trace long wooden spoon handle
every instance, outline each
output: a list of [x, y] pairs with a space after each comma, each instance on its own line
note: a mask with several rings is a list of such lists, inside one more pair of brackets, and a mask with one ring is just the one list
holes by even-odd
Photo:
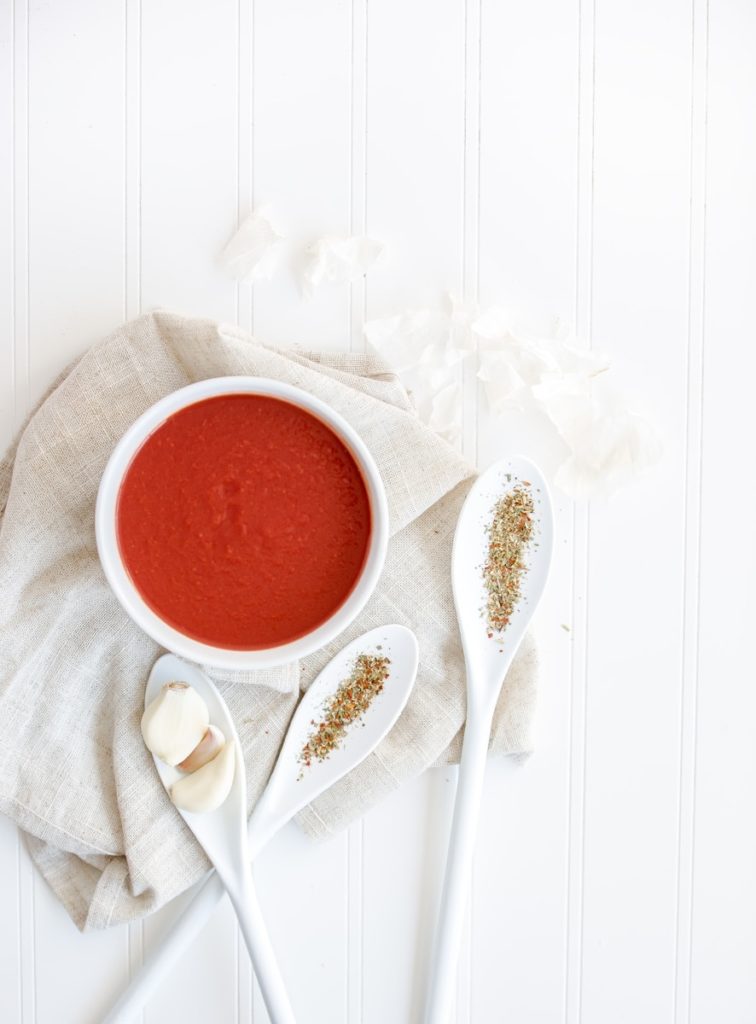
[[469, 718], [464, 734], [453, 820], [444, 883], [426, 1010], [426, 1024], [448, 1024], [456, 977], [456, 971], [465, 912], [468, 899], [490, 731], [491, 715], [485, 714]]
[[225, 890], [214, 869], [185, 895], [192, 900], [167, 934], [146, 957], [141, 967], [104, 1019], [102, 1024], [126, 1024], [134, 1019], [137, 1014], [145, 1005], [164, 977], [178, 960], [186, 949], [202, 930], [213, 911], [225, 894]]
[[258, 901], [251, 870], [247, 864], [233, 888], [229, 888], [229, 895], [233, 904], [270, 1020], [272, 1024], [295, 1024], [295, 1018]]

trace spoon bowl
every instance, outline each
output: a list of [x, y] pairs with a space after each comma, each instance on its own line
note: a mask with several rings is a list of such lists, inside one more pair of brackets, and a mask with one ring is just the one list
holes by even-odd
[[[553, 547], [553, 513], [548, 485], [536, 465], [522, 456], [497, 461], [478, 478], [468, 494], [459, 517], [452, 550], [452, 587], [467, 669], [468, 697], [497, 699], [504, 677], [523, 638], [546, 585]], [[485, 613], [487, 597], [482, 569], [487, 559], [489, 538], [488, 531], [496, 502], [522, 484], [530, 490], [534, 505], [534, 535], [524, 554], [525, 571], [521, 579], [520, 598], [504, 631], [499, 635], [490, 636], [486, 628]]]
[[[273, 773], [249, 821], [249, 839], [253, 858], [280, 828], [300, 810], [340, 779], [374, 750], [391, 729], [408, 700], [418, 668], [418, 645], [414, 633], [402, 625], [390, 625], [374, 629], [351, 642], [330, 661], [312, 683], [301, 700], [291, 721]], [[331, 752], [326, 760], [314, 760], [305, 768], [299, 758], [308, 737], [324, 706], [348, 676], [359, 654], [382, 656], [389, 658], [389, 674], [382, 693], [375, 697], [363, 719], [350, 727], [341, 745]]]
[[[295, 1020], [261, 912], [252, 878], [246, 821], [247, 815], [246, 781], [241, 746], [228, 707], [214, 685], [200, 670], [170, 655], [159, 659], [153, 667], [145, 692], [145, 706], [150, 705], [166, 682], [177, 681], [188, 682], [203, 699], [208, 707], [210, 722], [222, 730], [226, 744], [233, 744], [235, 754], [233, 782], [227, 797], [219, 807], [207, 813], [192, 813], [181, 808], [177, 809], [211, 861], [234, 906], [272, 1024], [294, 1024]], [[153, 755], [158, 773], [168, 793], [173, 785], [184, 774], [177, 768], [169, 766]]]
[[[170, 654], [157, 660], [150, 674], [145, 692], [145, 708], [157, 697], [165, 684], [174, 681], [185, 682], [192, 686], [208, 707], [210, 722], [223, 732], [226, 743], [234, 746], [236, 755], [234, 777], [229, 795], [220, 807], [209, 813], [194, 813], [176, 808], [217, 869], [219, 861], [228, 861], [230, 851], [246, 842], [245, 828], [247, 797], [242, 752], [236, 729], [227, 706], [214, 685], [202, 671]], [[153, 755], [155, 766], [166, 791], [170, 793], [172, 785], [186, 775], [176, 767], [172, 767]]]

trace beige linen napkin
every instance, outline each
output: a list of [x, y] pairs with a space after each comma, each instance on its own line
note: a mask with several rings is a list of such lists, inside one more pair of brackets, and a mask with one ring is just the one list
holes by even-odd
[[[78, 926], [96, 928], [139, 917], [159, 907], [197, 880], [207, 868], [206, 859], [166, 796], [141, 739], [139, 726], [146, 676], [160, 649], [127, 618], [107, 586], [96, 553], [93, 519], [99, 478], [113, 447], [130, 423], [159, 398], [193, 381], [226, 374], [248, 374], [280, 379], [313, 393], [339, 411], [362, 436], [375, 457], [387, 489], [392, 534], [386, 566], [374, 596], [354, 626], [330, 646], [298, 664], [259, 673], [213, 673], [234, 715], [245, 754], [251, 806], [264, 786], [300, 691], [343, 644], [371, 627], [393, 621], [408, 624], [420, 639], [421, 667], [411, 700], [394, 730], [368, 760], [300, 815], [300, 824], [314, 836], [342, 828], [402, 782], [448, 756], [465, 718], [464, 674], [449, 580], [450, 550], [455, 521], [473, 471], [454, 450], [419, 422], [401, 385], [376, 355], [317, 355], [268, 349], [235, 327], [160, 312], [132, 321], [95, 346], [61, 377], [32, 416], [0, 468], [0, 808], [24, 830], [37, 865]], [[526, 752], [535, 690], [535, 652], [528, 638], [508, 676], [496, 718], [493, 746], [501, 752]]]

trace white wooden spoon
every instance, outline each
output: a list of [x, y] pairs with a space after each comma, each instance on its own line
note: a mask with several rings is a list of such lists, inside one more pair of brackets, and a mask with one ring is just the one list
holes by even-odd
[[[374, 629], [352, 642], [333, 658], [313, 682], [299, 704], [291, 722], [273, 773], [248, 823], [248, 841], [250, 857], [254, 858], [268, 841], [300, 810], [366, 758], [390, 731], [407, 703], [418, 668], [418, 646], [414, 634], [404, 626], [390, 625]], [[356, 656], [363, 653], [384, 655], [390, 659], [390, 673], [383, 692], [374, 700], [364, 718], [364, 723], [349, 730], [342, 745], [325, 762], [314, 762], [303, 772], [298, 757], [311, 727], [311, 721], [318, 718], [322, 706], [348, 676]], [[203, 928], [224, 893], [223, 884], [214, 871], [195, 887], [195, 895], [173, 927], [152, 951], [105, 1019], [104, 1024], [121, 1024], [132, 1019], [141, 1010], [164, 976]], [[161, 682], [177, 679], [195, 685], [198, 680], [207, 678], [199, 669], [171, 655], [166, 655], [156, 662], [153, 673], [160, 671]]]
[[[525, 458], [514, 457], [494, 463], [474, 484], [460, 513], [452, 553], [452, 578], [454, 598], [461, 634], [467, 673], [467, 713], [451, 833], [426, 1013], [426, 1024], [448, 1024], [454, 988], [461, 933], [468, 896], [486, 761], [493, 716], [505, 677], [545, 587], [553, 548], [553, 519], [549, 491], [540, 471]], [[504, 632], [490, 637], [485, 616], [487, 598], [482, 570], [488, 556], [488, 530], [496, 502], [519, 484], [527, 484], [533, 496], [536, 530], [524, 556], [527, 570], [522, 580], [521, 597]]]
[[[209, 710], [210, 722], [222, 730], [226, 743], [234, 745], [236, 757], [233, 782], [227, 798], [216, 810], [206, 813], [192, 813], [181, 808], [177, 809], [213, 864], [219, 880], [232, 902], [272, 1024], [295, 1024], [295, 1019], [276, 960], [258, 901], [252, 874], [247, 831], [247, 790], [242, 750], [229, 709], [213, 683], [199, 670], [182, 662], [172, 654], [159, 659], [153, 667], [145, 692], [145, 707], [153, 701], [167, 682], [180, 681], [189, 683], [204, 700]], [[158, 773], [167, 791], [183, 776], [182, 772], [153, 756]]]

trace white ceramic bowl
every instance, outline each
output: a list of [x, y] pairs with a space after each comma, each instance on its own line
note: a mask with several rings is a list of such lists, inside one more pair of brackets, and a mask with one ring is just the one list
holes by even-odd
[[[233, 376], [206, 380], [185, 387], [167, 396], [148, 409], [126, 432], [115, 448], [104, 471], [98, 491], [95, 520], [97, 545], [101, 564], [111, 588], [126, 612], [146, 633], [167, 650], [197, 663], [227, 669], [243, 670], [268, 668], [281, 665], [311, 653], [331, 641], [355, 619], [374, 590], [384, 564], [388, 540], [388, 511], [384, 487], [374, 460], [355, 430], [337, 413], [322, 401], [293, 386], [264, 378]], [[242, 393], [260, 394], [289, 402], [309, 412], [326, 424], [348, 448], [362, 472], [371, 505], [372, 527], [365, 565], [352, 592], [331, 617], [314, 630], [294, 641], [274, 647], [246, 651], [216, 647], [190, 638], [163, 621], [144, 601], [132, 582], [121, 560], [116, 531], [116, 504], [122, 480], [138, 448], [167, 418], [180, 409], [209, 397]]]

